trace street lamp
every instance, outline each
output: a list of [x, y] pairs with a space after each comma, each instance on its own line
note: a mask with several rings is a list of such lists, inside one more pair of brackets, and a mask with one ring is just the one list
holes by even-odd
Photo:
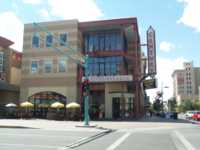
[[170, 88], [168, 86], [164, 86], [163, 88], [163, 83], [162, 81], [161, 88], [161, 94], [162, 106], [162, 114], [164, 111], [164, 101], [163, 97], [164, 93], [163, 90], [165, 88]]

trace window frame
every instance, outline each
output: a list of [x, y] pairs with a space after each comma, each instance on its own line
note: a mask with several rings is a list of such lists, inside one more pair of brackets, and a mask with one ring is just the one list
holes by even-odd
[[[31, 60], [30, 69], [30, 74], [38, 74], [39, 72], [39, 59], [33, 59]], [[37, 71], [35, 72], [32, 71], [32, 63], [33, 61], [37, 62]]]
[[[68, 59], [66, 58], [58, 58], [58, 65], [57, 72], [59, 73], [63, 73], [67, 72], [67, 67]], [[65, 63], [65, 71], [60, 71], [60, 61], [64, 61]]]
[[[43, 72], [46, 74], [53, 73], [53, 60], [51, 59], [44, 59], [43, 62]], [[46, 64], [47, 61], [51, 61], [51, 66], [52, 64], [51, 69], [51, 71], [50, 72], [46, 72], [46, 66], [45, 68]]]
[[[38, 49], [36, 48], [40, 48], [40, 34], [33, 34], [31, 40], [31, 48]], [[33, 38], [36, 37], [38, 38], [38, 47], [35, 47], [33, 43]]]
[[[45, 47], [49, 48], [53, 46], [54, 44], [54, 36], [56, 36], [52, 33], [48, 34], [48, 32], [45, 37]], [[48, 35], [49, 36], [52, 36], [52, 42], [50, 43], [48, 43], [49, 44], [51, 45], [47, 45], [47, 40]]]
[[[68, 33], [66, 32], [63, 32], [59, 33], [59, 46], [66, 46], [67, 46], [68, 42]], [[63, 45], [62, 45], [61, 36], [62, 35], [66, 35], [66, 40]]]

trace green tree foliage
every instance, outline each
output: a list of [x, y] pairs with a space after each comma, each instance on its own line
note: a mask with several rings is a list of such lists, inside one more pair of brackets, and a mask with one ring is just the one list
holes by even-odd
[[200, 110], [200, 101], [199, 100], [195, 100], [197, 101], [193, 102], [193, 108], [196, 110]]
[[175, 112], [177, 109], [177, 103], [175, 98], [173, 97], [169, 99], [168, 102], [168, 108], [170, 112]]
[[188, 110], [195, 110], [195, 107], [199, 107], [197, 106], [199, 105], [195, 104], [196, 103], [191, 100], [185, 100], [183, 101], [182, 101], [180, 105], [178, 107], [179, 112], [184, 112]]

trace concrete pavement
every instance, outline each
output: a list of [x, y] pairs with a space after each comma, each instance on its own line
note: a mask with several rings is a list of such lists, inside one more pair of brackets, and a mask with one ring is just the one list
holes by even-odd
[[[184, 120], [169, 120], [161, 118], [155, 117], [150, 118], [145, 118], [138, 121], [90, 121], [91, 125], [97, 125], [98, 128], [87, 128], [77, 127], [77, 125], [83, 125], [83, 122], [60, 121], [44, 120], [39, 119], [23, 120], [14, 120], [4, 119], [0, 120], [0, 126], [20, 126], [29, 127], [35, 129], [27, 129], [11, 128], [13, 129], [0, 128], [0, 150], [16, 150], [17, 147], [21, 150], [65, 150], [69, 149], [86, 150], [129, 150], [131, 149], [140, 150], [200, 150], [199, 138], [200, 140], [200, 126], [189, 122]], [[110, 128], [115, 131], [110, 133], [101, 135], [101, 133], [106, 131], [101, 129], [98, 127]], [[100, 135], [99, 138], [95, 135]]]

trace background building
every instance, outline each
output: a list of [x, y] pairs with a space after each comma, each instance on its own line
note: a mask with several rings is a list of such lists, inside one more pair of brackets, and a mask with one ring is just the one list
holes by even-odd
[[13, 42], [5, 38], [0, 36], [0, 98], [0, 105], [3, 106], [6, 104], [11, 102], [16, 103], [18, 104], [19, 100], [19, 89], [21, 74], [21, 63], [22, 53], [16, 51], [9, 47], [13, 44], [15, 44]]
[[99, 115], [108, 119], [113, 119], [130, 118], [142, 116], [144, 109], [144, 93], [142, 84], [140, 81], [142, 74], [142, 70], [140, 40], [138, 31], [137, 20], [136, 18], [127, 18], [123, 19], [119, 19], [85, 22], [78, 22], [77, 20], [73, 20], [39, 23], [39, 25], [48, 29], [48, 33], [44, 30], [39, 30], [38, 35], [33, 29], [33, 24], [26, 24], [24, 30], [24, 41], [22, 67], [22, 77], [21, 92], [20, 96], [23, 101], [28, 99], [32, 101], [36, 104], [45, 103], [51, 103], [54, 101], [68, 102], [77, 101], [83, 104], [83, 96], [82, 81], [84, 70], [72, 60], [67, 58], [64, 54], [57, 51], [56, 50], [70, 51], [72, 49], [84, 55], [89, 55], [90, 89], [90, 113], [93, 118], [99, 118]]
[[186, 62], [182, 65], [184, 65], [184, 69], [180, 70], [175, 70], [173, 74], [172, 73], [173, 80], [173, 84], [174, 90], [173, 94], [177, 101], [179, 105], [182, 100], [195, 100], [199, 99], [199, 95], [200, 77], [200, 69], [199, 67], [195, 67], [193, 66], [193, 62]]

